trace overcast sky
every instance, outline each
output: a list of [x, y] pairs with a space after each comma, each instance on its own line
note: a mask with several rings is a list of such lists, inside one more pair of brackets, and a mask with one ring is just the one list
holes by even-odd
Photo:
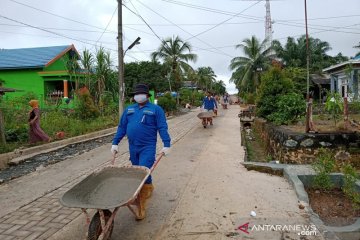
[[[159, 47], [160, 41], [155, 33], [162, 39], [176, 35], [191, 43], [193, 50], [198, 56], [197, 62], [191, 65], [195, 68], [203, 66], [209, 66], [213, 68], [218, 78], [227, 83], [227, 90], [232, 93], [236, 91], [234, 85], [228, 84], [231, 73], [228, 67], [231, 59], [236, 56], [242, 56], [242, 51], [233, 47], [255, 34], [262, 41], [265, 36], [265, 1], [249, 0], [124, 0], [123, 12], [124, 50], [138, 37], [141, 37], [141, 44], [128, 51], [125, 58], [125, 62], [149, 60], [150, 53]], [[0, 47], [5, 49], [65, 45], [74, 44], [79, 52], [86, 48], [93, 51], [101, 45], [110, 51], [115, 64], [117, 64], [117, 0], [69, 0], [65, 1], [45, 0], [0, 0]], [[308, 19], [310, 35], [330, 43], [332, 49], [329, 54], [334, 55], [341, 51], [344, 55], [351, 57], [358, 51], [352, 47], [360, 43], [360, 0], [308, 0]], [[304, 0], [273, 0], [271, 4], [271, 17], [273, 21], [273, 38], [284, 42], [288, 36], [296, 37], [305, 33], [304, 20]], [[138, 14], [149, 24], [153, 31], [138, 17], [134, 13]]]

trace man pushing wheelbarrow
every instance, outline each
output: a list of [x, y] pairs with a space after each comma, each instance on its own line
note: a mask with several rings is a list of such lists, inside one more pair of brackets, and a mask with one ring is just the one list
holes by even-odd
[[[115, 136], [112, 143], [111, 152], [115, 155], [118, 151], [118, 144], [126, 134], [127, 136], [129, 144], [130, 160], [133, 165], [144, 166], [150, 169], [153, 165], [155, 161], [157, 136], [158, 131], [163, 143], [164, 148], [160, 151], [165, 155], [169, 153], [170, 147], [170, 137], [168, 133], [168, 127], [163, 109], [162, 108], [149, 102], [150, 95], [148, 86], [144, 84], [138, 84], [133, 93], [134, 99], [137, 103], [126, 108], [123, 113]], [[139, 212], [136, 218], [137, 220], [141, 220], [145, 218], [145, 205], [146, 201], [151, 195], [154, 188], [151, 176], [148, 177], [139, 194], [140, 200], [140, 205]]]
[[202, 119], [202, 124], [205, 129], [207, 125], [208, 124], [213, 125], [213, 116], [215, 111], [217, 111], [217, 104], [215, 99], [210, 91], [209, 92], [208, 90], [207, 95], [203, 100], [202, 109], [204, 111], [197, 116], [201, 119]]

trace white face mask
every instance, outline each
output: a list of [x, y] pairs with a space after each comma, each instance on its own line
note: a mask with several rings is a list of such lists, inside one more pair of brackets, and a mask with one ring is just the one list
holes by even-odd
[[147, 101], [147, 95], [145, 94], [138, 94], [134, 96], [134, 100], [138, 103], [143, 103]]

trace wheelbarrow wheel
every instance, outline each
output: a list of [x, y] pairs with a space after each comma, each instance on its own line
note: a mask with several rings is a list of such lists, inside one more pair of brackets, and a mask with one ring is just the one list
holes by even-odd
[[[98, 211], [93, 217], [90, 223], [88, 231], [88, 240], [97, 240], [101, 234], [102, 232], [101, 222], [100, 218], [100, 214]], [[110, 239], [111, 236], [113, 231], [114, 225], [114, 221], [112, 221], [110, 228], [108, 232], [104, 238], [104, 240], [109, 239]], [[112, 213], [110, 210], [103, 210], [105, 218], [105, 222], [107, 223]]]

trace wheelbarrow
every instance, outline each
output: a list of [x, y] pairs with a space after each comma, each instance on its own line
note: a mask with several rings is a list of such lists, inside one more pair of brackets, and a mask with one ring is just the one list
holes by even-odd
[[[94, 172], [88, 176], [69, 190], [61, 197], [60, 202], [63, 206], [71, 208], [80, 208], [85, 215], [88, 230], [84, 239], [91, 240], [105, 240], [110, 239], [113, 231], [115, 217], [120, 207], [128, 207], [131, 212], [138, 217], [138, 212], [133, 207], [140, 208], [140, 198], [139, 193], [146, 180], [152, 172], [164, 154], [163, 153], [158, 156], [151, 169], [140, 166], [119, 167], [113, 166], [108, 166], [100, 170]], [[96, 212], [91, 220], [87, 210], [95, 208]], [[114, 164], [115, 156], [111, 163]]]
[[213, 116], [213, 112], [202, 112], [198, 114], [197, 117], [202, 120], [202, 124], [204, 128], [206, 128], [208, 124], [208, 122], [210, 122], [212, 120]]

